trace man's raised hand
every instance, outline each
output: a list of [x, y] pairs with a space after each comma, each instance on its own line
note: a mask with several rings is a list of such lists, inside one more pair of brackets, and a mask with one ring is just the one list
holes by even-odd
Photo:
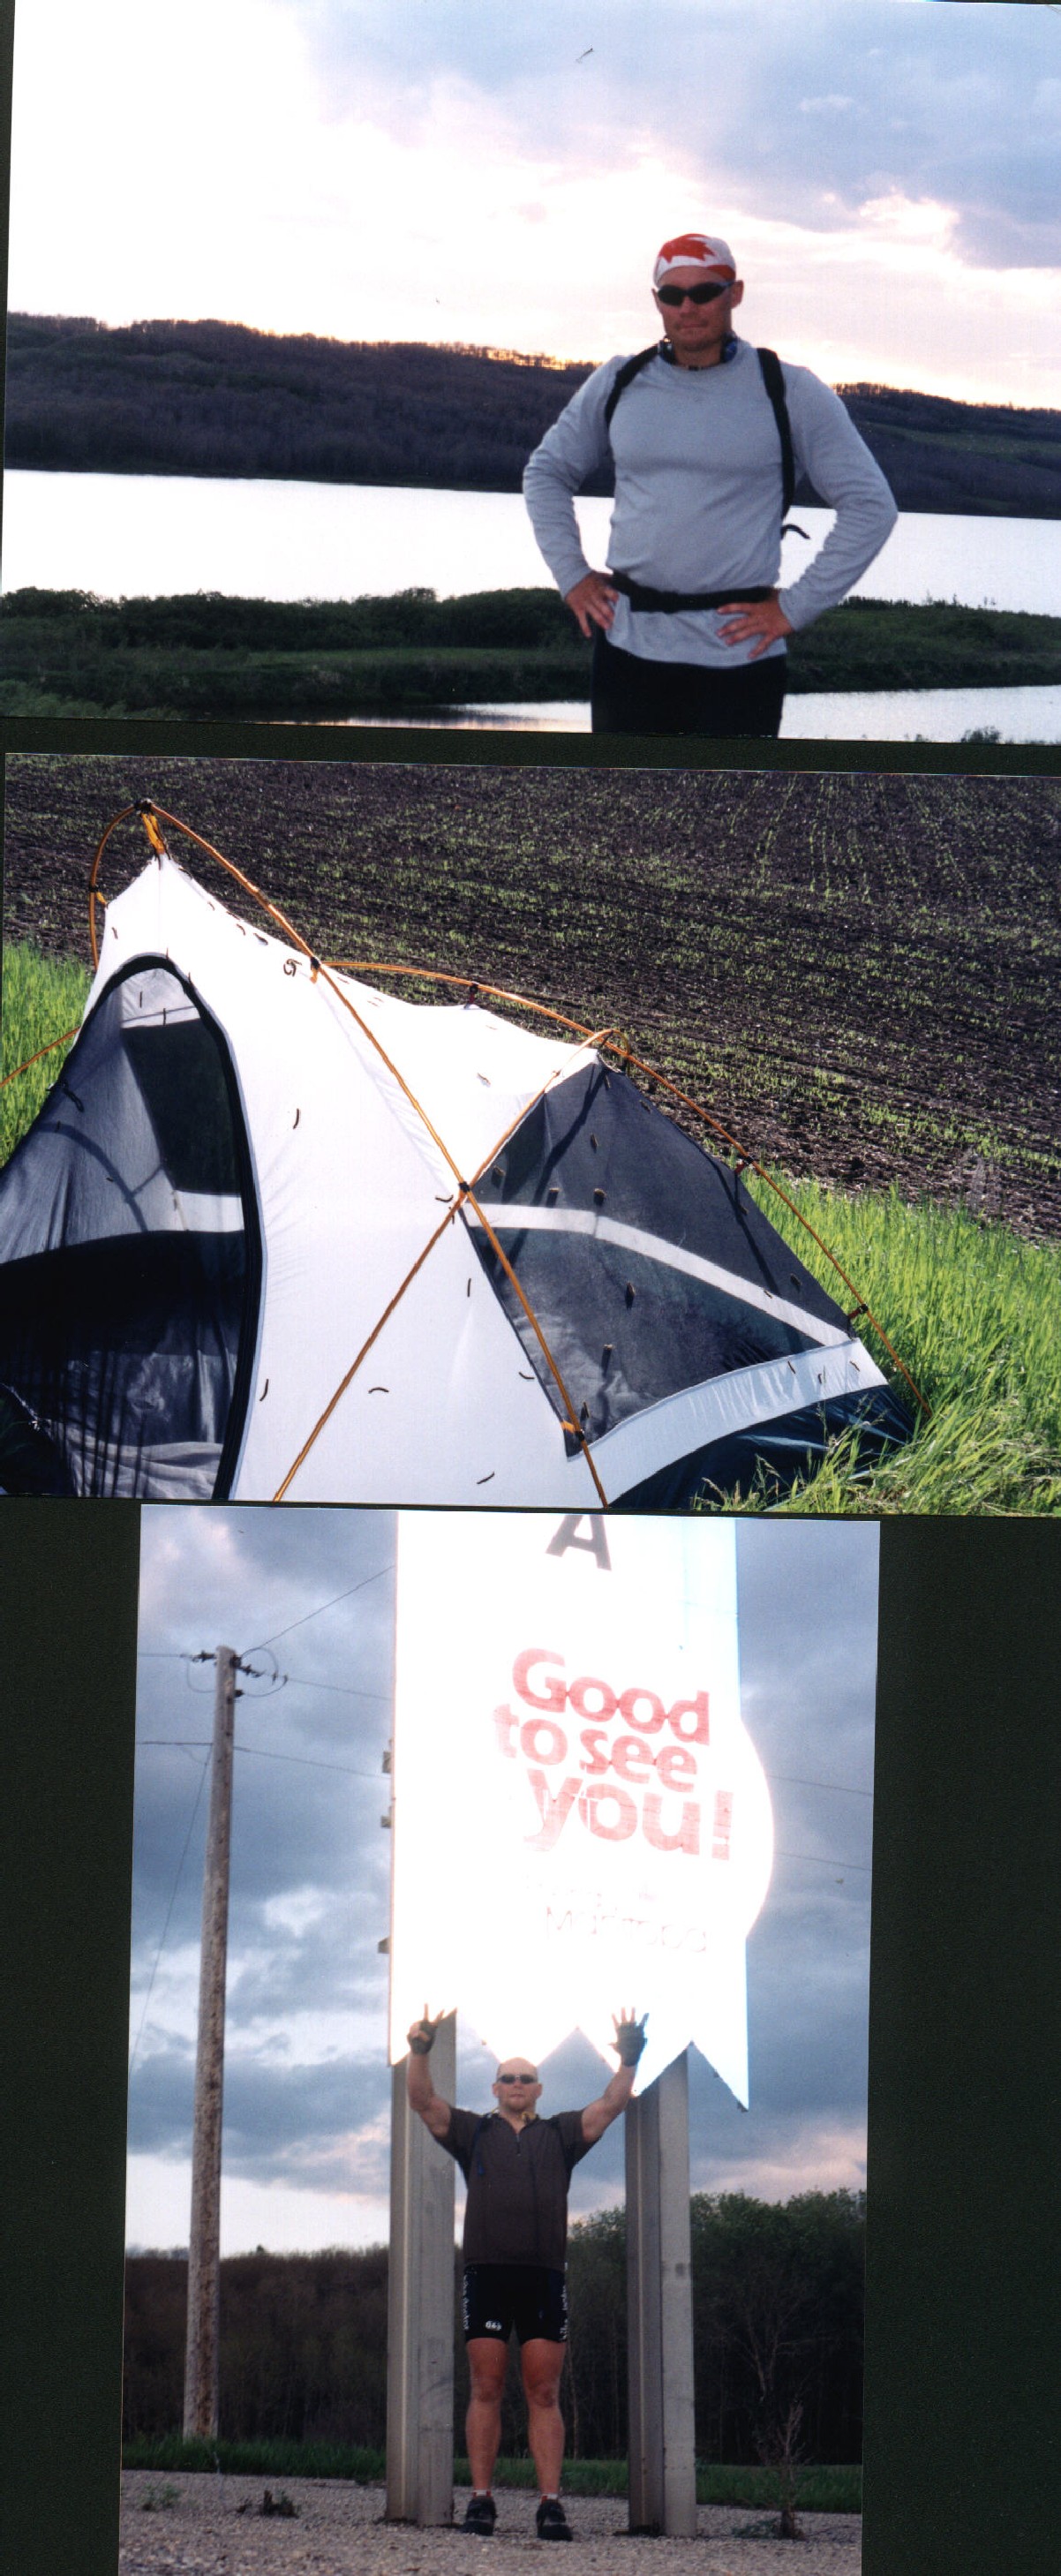
[[636, 2066], [647, 2044], [646, 2029], [647, 2011], [639, 2020], [632, 2010], [624, 2008], [618, 2017], [613, 2015], [613, 2025], [616, 2035], [613, 2045], [623, 2065], [629, 2067]]
[[446, 2016], [443, 2012], [432, 2020], [425, 2005], [423, 2016], [411, 2026], [407, 2035], [410, 2052], [418, 2057], [430, 2054], [438, 2030]]

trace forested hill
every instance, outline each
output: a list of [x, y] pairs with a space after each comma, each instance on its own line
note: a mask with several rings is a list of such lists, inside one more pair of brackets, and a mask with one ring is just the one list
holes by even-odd
[[[413, 485], [497, 491], [517, 490], [527, 455], [590, 368], [460, 346], [353, 342], [264, 334], [234, 323], [159, 321], [112, 329], [89, 319], [14, 315], [9, 322], [5, 461], [12, 467]], [[967, 405], [909, 391], [860, 385], [839, 389], [904, 510], [1061, 517], [1061, 413]]]

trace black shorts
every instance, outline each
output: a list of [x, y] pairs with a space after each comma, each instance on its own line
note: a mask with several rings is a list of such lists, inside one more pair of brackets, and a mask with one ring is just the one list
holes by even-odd
[[594, 638], [591, 684], [591, 728], [594, 733], [776, 738], [781, 720], [786, 678], [786, 654], [771, 655], [727, 669], [646, 659], [615, 646], [597, 628]]
[[565, 2272], [541, 2267], [472, 2263], [464, 2267], [462, 2303], [465, 2340], [490, 2337], [507, 2343], [514, 2329], [520, 2345], [538, 2338], [561, 2344], [567, 2341], [567, 2308]]

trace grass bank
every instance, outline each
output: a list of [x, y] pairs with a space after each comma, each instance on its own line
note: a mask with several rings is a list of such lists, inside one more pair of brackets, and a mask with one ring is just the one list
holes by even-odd
[[[845, 1191], [776, 1175], [803, 1217], [825, 1241], [885, 1330], [932, 1410], [909, 1445], [869, 1472], [860, 1466], [856, 1443], [841, 1443], [817, 1474], [778, 1507], [789, 1514], [887, 1514], [1053, 1513], [1061, 1509], [1061, 1245], [1027, 1242], [1002, 1223], [922, 1199], [912, 1204], [897, 1189]], [[22, 1062], [78, 1018], [89, 978], [75, 962], [45, 958], [30, 946], [14, 946], [4, 956], [3, 1070]], [[6, 1159], [35, 1114], [66, 1053], [60, 1048], [0, 1092], [0, 1160]], [[838, 1287], [832, 1266], [784, 1212], [767, 1185], [753, 1181], [754, 1192], [833, 1294]], [[764, 1510], [774, 1499], [766, 1488], [748, 1497], [725, 1497], [727, 1509]], [[887, 1358], [869, 1332], [869, 1346], [887, 1368]]]
[[31, 943], [17, 943], [4, 950], [0, 994], [2, 1009], [2, 1046], [0, 1071], [4, 1076], [25, 1063], [41, 1048], [49, 1049], [34, 1066], [0, 1089], [0, 1165], [6, 1162], [19, 1139], [36, 1116], [69, 1051], [69, 1043], [52, 1048], [51, 1041], [78, 1028], [91, 978], [78, 960], [44, 957]]
[[[905, 1202], [897, 1192], [845, 1194], [779, 1177], [792, 1200], [836, 1256], [882, 1324], [932, 1410], [909, 1445], [868, 1473], [859, 1465], [857, 1440], [843, 1440], [819, 1471], [776, 1508], [789, 1515], [1056, 1513], [1061, 1507], [1061, 1246], [1027, 1243], [1000, 1223], [980, 1221], [966, 1210]], [[799, 1245], [808, 1264], [835, 1294], [835, 1272], [805, 1237]], [[743, 1501], [728, 1496], [728, 1508], [762, 1509], [771, 1498], [761, 1493]], [[777, 1221], [777, 1202], [762, 1183], [752, 1183], [756, 1196]], [[889, 1362], [870, 1331], [867, 1344], [885, 1368]]]
[[[589, 695], [589, 650], [554, 590], [505, 591], [441, 600], [428, 590], [332, 603], [279, 603], [211, 595], [108, 601], [78, 593], [25, 590], [11, 593], [0, 606], [0, 713], [10, 716], [85, 715], [340, 721], [353, 716], [434, 714], [470, 703], [581, 700]], [[788, 686], [793, 693], [1047, 684], [1061, 681], [1061, 619], [938, 603], [919, 605], [848, 600], [791, 643]]]
[[[343, 2479], [362, 2484], [384, 2483], [385, 2453], [350, 2445], [267, 2441], [188, 2441], [175, 2434], [157, 2440], [128, 2442], [123, 2446], [122, 2467], [127, 2470], [193, 2474], [207, 2472], [236, 2476]], [[777, 2504], [776, 2474], [759, 2466], [737, 2467], [697, 2462], [697, 2501], [769, 2509]], [[860, 2466], [807, 2466], [798, 2472], [798, 2505], [806, 2511], [860, 2512], [862, 2477]], [[569, 2495], [625, 2495], [629, 2489], [626, 2460], [595, 2461], [572, 2459], [565, 2462], [563, 2486]], [[537, 2479], [530, 2459], [502, 2459], [497, 2465], [494, 2482], [497, 2487], [534, 2488]], [[469, 2461], [458, 2454], [454, 2461], [454, 2483], [459, 2486], [470, 2484]]]

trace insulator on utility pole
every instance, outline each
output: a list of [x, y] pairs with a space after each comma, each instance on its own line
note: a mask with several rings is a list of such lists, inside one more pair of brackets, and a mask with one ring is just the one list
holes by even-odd
[[220, 2205], [224, 2037], [235, 1687], [238, 1658], [233, 1649], [217, 1649], [211, 1787], [203, 1886], [200, 1982], [194, 2115], [183, 2431], [186, 2438], [215, 2438], [218, 2430]]

